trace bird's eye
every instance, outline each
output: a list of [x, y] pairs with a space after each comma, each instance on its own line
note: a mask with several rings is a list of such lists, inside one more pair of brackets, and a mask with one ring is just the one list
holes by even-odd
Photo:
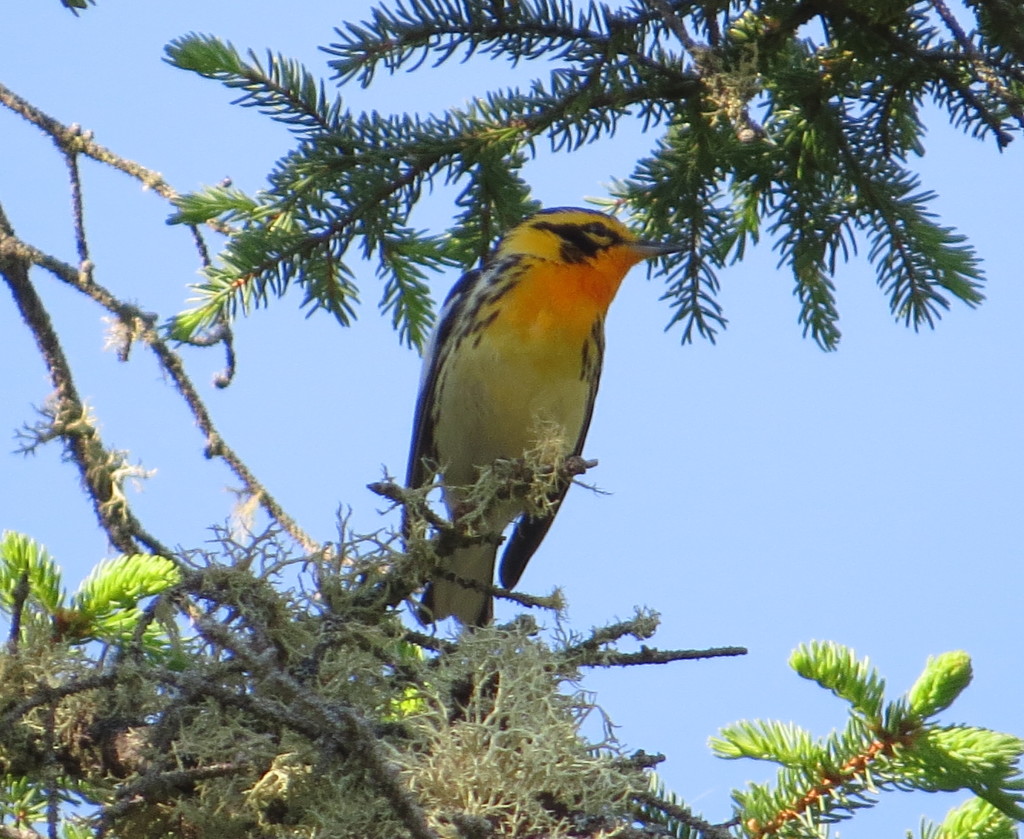
[[598, 221], [582, 225], [580, 229], [583, 234], [596, 243], [603, 247], [614, 244], [621, 239], [616, 233], [603, 223]]

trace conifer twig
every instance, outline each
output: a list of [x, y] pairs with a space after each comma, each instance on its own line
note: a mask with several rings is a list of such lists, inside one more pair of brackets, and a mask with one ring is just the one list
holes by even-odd
[[[178, 192], [171, 187], [160, 174], [122, 156], [95, 142], [91, 131], [84, 131], [77, 124], [65, 125], [18, 95], [0, 83], [0, 104], [5, 106], [42, 130], [71, 159], [76, 154], [82, 154], [124, 173], [137, 180], [146, 188], [172, 202], [178, 198]], [[209, 226], [225, 235], [231, 232], [230, 227], [219, 222], [211, 221]]]

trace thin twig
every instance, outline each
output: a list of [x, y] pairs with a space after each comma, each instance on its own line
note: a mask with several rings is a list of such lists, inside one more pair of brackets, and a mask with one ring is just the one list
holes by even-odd
[[200, 256], [201, 263], [205, 267], [211, 266], [211, 260], [207, 246], [200, 229], [197, 225], [189, 225], [189, 228], [192, 233], [195, 246]]
[[[79, 153], [112, 167], [136, 179], [146, 188], [172, 202], [176, 201], [178, 194], [164, 179], [160, 174], [115, 153], [94, 141], [91, 132], [82, 130], [78, 125], [65, 126], [0, 83], [0, 104], [7, 107], [44, 131], [60, 149], [70, 156]], [[230, 226], [212, 219], [207, 225], [219, 232], [227, 234], [232, 233]]]
[[682, 650], [660, 650], [641, 646], [640, 651], [628, 653], [606, 648], [610, 644], [614, 643], [627, 636], [633, 636], [639, 640], [649, 638], [657, 627], [657, 614], [640, 612], [633, 619], [594, 629], [590, 637], [563, 650], [562, 655], [571, 665], [579, 667], [615, 667], [652, 664], [663, 664], [677, 661], [746, 655], [748, 651], [743, 647], [728, 647]]
[[82, 189], [77, 154], [69, 151], [64, 156], [69, 173], [72, 207], [72, 218], [80, 267], [84, 267], [90, 262], [84, 222], [84, 210]]
[[646, 0], [659, 13], [665, 26], [673, 33], [688, 52], [696, 59], [698, 53], [707, 49], [704, 45], [698, 43], [689, 33], [681, 17], [677, 15], [666, 0]]
[[457, 530], [451, 522], [436, 513], [427, 502], [422, 489], [407, 489], [394, 481], [387, 479], [382, 481], [370, 483], [366, 486], [370, 491], [403, 507], [408, 513], [411, 518], [423, 521], [442, 533], [453, 532]]
[[221, 325], [219, 330], [221, 343], [223, 344], [225, 355], [225, 367], [222, 373], [215, 377], [214, 384], [219, 388], [225, 388], [230, 384], [234, 377], [237, 369], [233, 338], [233, 333], [228, 322], [224, 321]]
[[640, 665], [672, 663], [676, 661], [723, 657], [745, 656], [749, 651], [743, 647], [725, 647], [694, 650], [662, 650], [642, 647], [640, 651], [632, 653], [613, 651], [599, 651], [574, 659], [574, 664], [580, 667], [618, 667]]
[[136, 808], [150, 804], [159, 797], [188, 788], [197, 782], [214, 778], [229, 776], [252, 770], [252, 764], [241, 763], [223, 763], [178, 770], [148, 772], [138, 776], [131, 782], [118, 789], [116, 802], [104, 808], [99, 818], [98, 837], [102, 839], [113, 826], [114, 822]]
[[44, 131], [62, 149], [68, 152], [79, 152], [121, 171], [138, 180], [145, 186], [168, 200], [177, 199], [177, 193], [159, 174], [140, 165], [115, 154], [92, 140], [91, 132], [83, 132], [78, 125], [66, 126], [16, 94], [0, 83], [0, 104], [7, 107]]
[[624, 637], [631, 636], [639, 640], [650, 638], [654, 633], [657, 627], [657, 615], [652, 612], [641, 612], [632, 619], [593, 629], [590, 637], [573, 646], [569, 647], [565, 650], [566, 655], [595, 652], [604, 646], [618, 641]]
[[686, 825], [709, 839], [733, 839], [730, 829], [733, 823], [714, 824], [693, 815], [689, 809], [672, 803], [650, 793], [641, 792], [634, 795], [634, 799], [641, 804], [661, 811], [672, 818]]
[[207, 438], [206, 456], [211, 458], [220, 457], [243, 483], [248, 493], [255, 497], [268, 515], [276, 522], [307, 552], [314, 553], [321, 549], [320, 543], [305, 532], [268, 491], [238, 454], [225, 442], [215, 427], [206, 406], [185, 370], [180, 356], [169, 348], [153, 326], [147, 326], [140, 336], [152, 349], [192, 413], [197, 425]]
[[[156, 328], [154, 316], [133, 305], [123, 302], [101, 285], [85, 278], [72, 266], [45, 253], [13, 236], [0, 227], [0, 260], [7, 254], [20, 264], [31, 263], [43, 268], [100, 304], [124, 323], [132, 325], [133, 331], [154, 353], [192, 413], [196, 424], [206, 437], [206, 452], [208, 457], [220, 457], [243, 483], [246, 491], [258, 499], [265, 511], [306, 550], [311, 553], [319, 549], [319, 543], [303, 531], [296, 522], [270, 494], [242, 460], [221, 438], [199, 393], [185, 371], [181, 358], [167, 345]], [[156, 550], [147, 536], [147, 543], [153, 552], [170, 555], [165, 549]], [[142, 542], [143, 532], [140, 526], [138, 533]]]
[[117, 673], [107, 672], [99, 675], [77, 679], [55, 686], [38, 684], [34, 692], [5, 713], [0, 718], [0, 731], [8, 731], [28, 712], [43, 705], [56, 702], [64, 697], [92, 690], [109, 687], [117, 682]]
[[85, 408], [78, 394], [71, 369], [49, 315], [29, 277], [29, 261], [21, 248], [3, 211], [0, 206], [0, 271], [12, 293], [21, 317], [32, 333], [45, 364], [56, 394], [56, 414], [66, 418], [66, 423], [75, 426], [74, 430], [60, 433], [68, 454], [77, 467], [99, 522], [114, 546], [123, 553], [136, 553], [140, 543], [153, 553], [169, 554], [168, 550], [146, 533], [126, 502], [114, 498], [115, 485], [106, 457], [109, 453], [95, 427], [88, 422]]
[[441, 566], [430, 571], [433, 580], [441, 579], [456, 583], [461, 587], [472, 591], [476, 591], [494, 597], [510, 601], [529, 608], [541, 608], [556, 611], [563, 605], [562, 599], [556, 594], [548, 596], [532, 595], [459, 576]]

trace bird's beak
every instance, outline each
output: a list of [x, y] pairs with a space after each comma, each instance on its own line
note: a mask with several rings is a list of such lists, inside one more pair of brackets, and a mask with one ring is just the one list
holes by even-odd
[[648, 259], [678, 252], [685, 250], [686, 246], [681, 244], [667, 243], [659, 243], [640, 240], [630, 244], [630, 248], [640, 259]]

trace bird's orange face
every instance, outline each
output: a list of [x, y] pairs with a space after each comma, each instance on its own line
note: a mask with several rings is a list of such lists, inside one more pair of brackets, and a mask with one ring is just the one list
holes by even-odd
[[512, 231], [500, 243], [495, 258], [515, 256], [529, 261], [530, 267], [503, 299], [502, 317], [506, 326], [535, 333], [539, 328], [581, 336], [589, 332], [596, 320], [603, 318], [629, 269], [645, 259], [679, 249], [674, 246], [662, 246], [644, 242], [616, 218], [599, 213], [573, 209], [551, 211], [537, 214]]

